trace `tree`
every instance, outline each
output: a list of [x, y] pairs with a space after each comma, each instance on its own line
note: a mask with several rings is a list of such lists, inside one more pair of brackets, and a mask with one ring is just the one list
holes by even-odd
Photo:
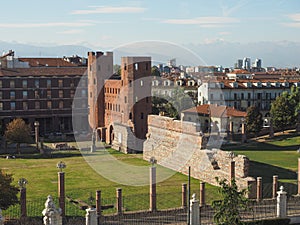
[[160, 72], [158, 68], [155, 66], [154, 65], [151, 69], [151, 76], [155, 76], [159, 77], [160, 76]]
[[223, 200], [218, 200], [213, 202], [212, 205], [215, 211], [214, 218], [214, 222], [218, 225], [238, 225], [243, 224], [241, 220], [240, 214], [240, 210], [246, 210], [247, 208], [248, 199], [246, 197], [247, 189], [244, 189], [240, 191], [238, 189], [235, 179], [232, 179], [230, 185], [225, 179], [220, 181], [217, 178], [217, 182], [220, 184], [219, 191], [220, 195], [221, 193], [222, 199]]
[[8, 141], [14, 143], [16, 143], [17, 152], [20, 154], [20, 144], [23, 143], [29, 143], [33, 140], [32, 139], [30, 135], [31, 131], [30, 125], [27, 125], [24, 120], [20, 119], [22, 118], [19, 118], [15, 119], [7, 125], [5, 133], [5, 136]]
[[18, 188], [14, 186], [11, 184], [13, 180], [12, 175], [3, 173], [0, 169], [0, 209], [6, 210], [10, 206], [15, 204], [18, 203], [18, 198], [17, 196], [18, 192]]
[[172, 92], [171, 96], [157, 96], [159, 97], [153, 96], [152, 99], [152, 111], [154, 114], [158, 114], [160, 112], [164, 112], [167, 116], [178, 119], [180, 118], [180, 113], [184, 110], [195, 106], [195, 104], [192, 99], [188, 94], [184, 93], [184, 89], [182, 88], [177, 88], [172, 91]]
[[295, 103], [291, 102], [290, 101], [290, 97], [288, 93], [283, 91], [282, 95], [278, 96], [274, 102], [272, 103], [270, 112], [272, 117], [272, 120], [274, 127], [279, 129], [284, 132], [284, 129], [288, 126], [292, 125], [295, 121]]
[[261, 131], [263, 124], [262, 114], [260, 113], [258, 108], [256, 106], [252, 106], [247, 109], [246, 124], [246, 132], [249, 133], [255, 133], [255, 138], [260, 131]]

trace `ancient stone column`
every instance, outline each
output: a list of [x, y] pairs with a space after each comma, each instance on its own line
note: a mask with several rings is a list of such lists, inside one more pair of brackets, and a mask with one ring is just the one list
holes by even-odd
[[280, 188], [280, 191], [277, 192], [277, 217], [282, 218], [286, 218], [287, 216], [287, 192], [283, 191], [284, 189], [282, 185]]
[[275, 199], [277, 195], [278, 183], [278, 177], [279, 176], [275, 175], [273, 177], [273, 185], [271, 186], [273, 186], [272, 190], [273, 188], [272, 194], [272, 198]]
[[187, 206], [187, 184], [183, 183], [182, 186], [182, 208], [184, 208], [184, 210]]
[[20, 201], [21, 213], [21, 217], [26, 217], [27, 215], [26, 199], [26, 188], [21, 188], [20, 191]]
[[122, 190], [121, 188], [117, 188], [116, 190], [117, 204], [117, 212], [120, 216], [122, 213]]
[[45, 208], [42, 212], [42, 213], [44, 217], [43, 219], [44, 225], [62, 225], [62, 221], [61, 212], [62, 212], [60, 208], [56, 208], [55, 204], [54, 204], [52, 196], [49, 195], [45, 203]]
[[151, 166], [150, 169], [150, 211], [155, 211], [157, 210], [156, 201], [156, 168], [155, 166]]
[[245, 121], [242, 121], [242, 143], [245, 143], [247, 140], [246, 132], [246, 128]]
[[97, 213], [96, 209], [94, 209], [88, 208], [90, 209], [86, 209], [86, 225], [96, 225], [98, 224], [97, 217]]
[[199, 225], [200, 223], [200, 217], [199, 202], [196, 198], [196, 194], [194, 194], [193, 193], [192, 198], [190, 201], [190, 225]]
[[200, 182], [200, 197], [199, 195], [200, 202], [200, 206], [204, 206], [205, 204], [205, 182]]
[[61, 214], [63, 218], [65, 215], [65, 175], [64, 177], [65, 173], [63, 172], [58, 172], [58, 190], [59, 202], [59, 206], [62, 212]]
[[97, 215], [100, 216], [101, 216], [101, 192], [102, 191], [98, 190], [96, 192], [96, 207]]
[[257, 201], [263, 200], [262, 199], [262, 177], [257, 177]]

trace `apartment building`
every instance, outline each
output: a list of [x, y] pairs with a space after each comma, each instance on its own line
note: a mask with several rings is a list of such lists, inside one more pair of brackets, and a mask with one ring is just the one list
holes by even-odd
[[223, 77], [221, 80], [216, 78], [203, 80], [201, 84], [198, 89], [198, 100], [199, 104], [213, 104], [229, 106], [239, 110], [246, 111], [248, 107], [253, 106], [257, 106], [263, 115], [264, 119], [264, 126], [269, 126], [270, 116], [269, 112], [271, 107], [271, 103], [275, 100], [277, 96], [281, 95], [285, 91], [290, 91], [291, 86], [294, 85], [298, 87], [300, 86], [300, 80], [298, 79], [289, 80], [279, 79], [254, 79], [250, 77], [246, 77], [242, 77], [233, 79], [227, 79]]
[[[9, 53], [1, 57], [0, 82], [0, 115], [3, 132], [6, 125], [12, 120], [16, 118], [21, 118], [31, 125], [34, 130], [34, 122], [38, 121], [40, 125], [40, 134], [45, 135], [51, 133], [64, 133], [73, 132], [72, 119], [72, 106], [74, 106], [77, 116], [81, 117], [82, 121], [86, 121], [82, 125], [81, 130], [87, 130], [87, 84], [86, 67], [81, 67], [64, 61], [64, 59], [40, 58], [23, 58], [20, 60], [14, 57], [14, 54], [11, 50]], [[35, 62], [44, 62], [39, 64]], [[56, 63], [60, 63], [58, 67]]]

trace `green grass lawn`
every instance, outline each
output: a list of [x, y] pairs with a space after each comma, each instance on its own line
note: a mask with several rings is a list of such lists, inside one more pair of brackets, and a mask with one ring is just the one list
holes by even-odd
[[[57, 182], [58, 172], [56, 165], [59, 161], [65, 162], [67, 166], [64, 170], [65, 176], [66, 195], [74, 199], [79, 199], [88, 202], [88, 198], [95, 195], [96, 190], [101, 190], [102, 200], [104, 205], [114, 204], [116, 197], [116, 189], [121, 187], [123, 192], [124, 206], [125, 210], [134, 210], [149, 209], [149, 185], [141, 186], [133, 186], [123, 185], [113, 182], [97, 173], [85, 160], [82, 156], [79, 151], [59, 151], [52, 154], [52, 158], [42, 158], [39, 154], [21, 155], [14, 159], [10, 159], [0, 158], [0, 162], [1, 168], [4, 172], [13, 174], [14, 180], [14, 184], [17, 185], [17, 181], [23, 177], [28, 180], [27, 191], [27, 199], [31, 202], [39, 202], [39, 208], [43, 207], [44, 202], [49, 194], [56, 198], [58, 194]], [[188, 177], [179, 173], [174, 172], [173, 176], [157, 184], [158, 209], [166, 208], [181, 207], [181, 189], [182, 183], [188, 183]], [[110, 149], [109, 151], [114, 157], [123, 162], [131, 165], [142, 166], [150, 166], [148, 162], [142, 160], [142, 155], [126, 155]], [[206, 198], [209, 203], [218, 196], [216, 187], [207, 184]], [[191, 178], [191, 193], [199, 193], [199, 180]], [[70, 205], [66, 208], [72, 208]]]
[[263, 177], [263, 182], [272, 182], [272, 175], [278, 175], [281, 182], [295, 183], [294, 182], [296, 178], [297, 180], [296, 173], [298, 166], [298, 159], [300, 155], [297, 151], [299, 149], [300, 141], [300, 137], [295, 133], [285, 133], [277, 136], [273, 139], [267, 139], [263, 141], [252, 141], [248, 143], [241, 145], [234, 145], [222, 148], [225, 150], [229, 150], [233, 151], [238, 154], [246, 155], [250, 160], [250, 176], [256, 177], [259, 176]]

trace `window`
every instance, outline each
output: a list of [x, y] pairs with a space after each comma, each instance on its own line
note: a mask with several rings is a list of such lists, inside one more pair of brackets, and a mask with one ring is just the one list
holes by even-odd
[[214, 98], [213, 94], [210, 94], [210, 100], [213, 100]]
[[39, 99], [39, 91], [36, 90], [34, 91], [35, 99]]
[[127, 96], [124, 97], [124, 102], [127, 103]]
[[146, 97], [146, 103], [149, 103], [149, 97]]
[[129, 115], [129, 119], [132, 119], [132, 113], [130, 111]]
[[58, 80], [58, 87], [63, 87], [63, 80], [59, 79], [61, 80]]
[[51, 101], [47, 101], [47, 108], [50, 109], [52, 108], [52, 102]]
[[0, 91], [0, 99], [2, 99], [3, 93], [2, 95], [2, 91]]
[[261, 99], [261, 93], [257, 93], [257, 99]]
[[133, 81], [129, 80], [129, 87], [132, 87], [132, 82]]
[[96, 83], [96, 79], [94, 77], [93, 82], [94, 86]]
[[0, 80], [0, 88], [2, 88], [2, 80]]
[[241, 93], [241, 99], [244, 100], [244, 93]]
[[15, 110], [16, 108], [16, 103], [14, 102], [10, 102], [10, 108], [11, 110]]
[[49, 79], [47, 79], [47, 88], [51, 88], [51, 80]]
[[73, 98], [74, 98], [74, 90], [70, 90], [70, 97]]
[[135, 63], [134, 65], [136, 72], [138, 69], [138, 63]]
[[15, 91], [10, 91], [10, 99], [15, 99]]
[[10, 81], [10, 88], [15, 88], [15, 82], [14, 81]]
[[40, 102], [35, 102], [35, 109], [40, 109]]
[[23, 95], [23, 99], [27, 99], [28, 97], [28, 92], [27, 91], [23, 91], [22, 93]]
[[63, 101], [59, 101], [59, 109], [63, 109], [64, 106]]
[[234, 100], [237, 100], [237, 95], [238, 94], [234, 93]]
[[90, 98], [92, 98], [92, 92], [90, 92]]
[[249, 100], [248, 102], [248, 107], [252, 106], [251, 105], [251, 102]]
[[27, 102], [23, 102], [23, 110], [28, 110], [28, 103]]
[[39, 88], [39, 80], [35, 80], [35, 87], [38, 88]]
[[27, 88], [27, 80], [23, 80], [22, 83], [23, 88]]
[[220, 100], [223, 100], [223, 94], [220, 94]]
[[47, 98], [50, 99], [51, 97], [51, 90], [47, 90]]
[[144, 113], [141, 113], [141, 119], [144, 119]]
[[0, 102], [0, 110], [3, 110], [3, 104], [4, 103]]
[[59, 98], [63, 98], [63, 90], [59, 90]]
[[251, 99], [251, 93], [248, 93], [248, 99]]

